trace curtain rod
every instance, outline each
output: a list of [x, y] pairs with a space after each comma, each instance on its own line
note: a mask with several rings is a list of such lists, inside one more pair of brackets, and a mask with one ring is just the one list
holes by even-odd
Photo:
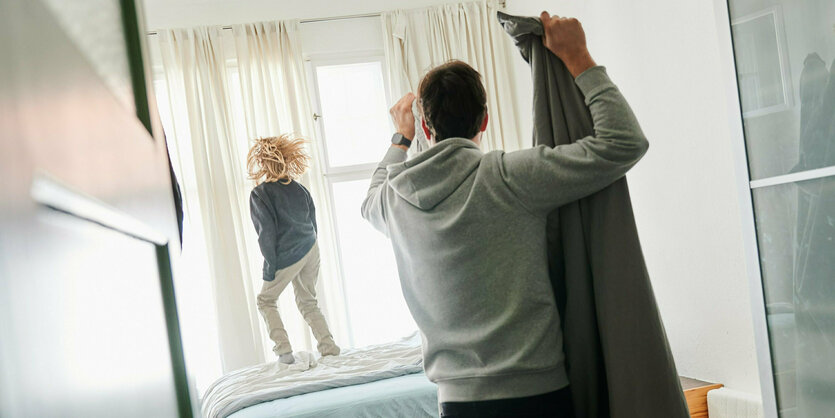
[[[357, 14], [315, 18], [302, 19], [298, 22], [301, 24], [334, 21], [352, 19], [377, 17], [381, 16], [382, 12], [377, 12], [375, 13]], [[501, 0], [496, 3], [502, 7], [506, 7], [506, 0]], [[232, 30], [232, 25], [225, 25], [220, 27], [223, 30]], [[146, 32], [146, 35], [156, 35], [159, 33], [155, 30]]]

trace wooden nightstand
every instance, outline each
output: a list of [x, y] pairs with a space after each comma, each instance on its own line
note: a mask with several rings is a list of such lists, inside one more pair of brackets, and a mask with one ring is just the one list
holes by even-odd
[[707, 392], [711, 390], [721, 388], [723, 384], [711, 383], [685, 377], [680, 377], [681, 384], [690, 413], [691, 418], [708, 418], [707, 396]]

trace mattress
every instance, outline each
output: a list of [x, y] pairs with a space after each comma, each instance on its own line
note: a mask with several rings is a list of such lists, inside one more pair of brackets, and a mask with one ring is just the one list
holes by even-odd
[[423, 373], [417, 373], [356, 385], [342, 387], [275, 400], [254, 405], [232, 414], [230, 418], [356, 418], [383, 417], [387, 418], [406, 417], [411, 418], [438, 417], [437, 388], [435, 384], [429, 381]]
[[[428, 383], [423, 373], [420, 338], [416, 333], [411, 336], [391, 343], [346, 350], [339, 356], [318, 357], [312, 352], [295, 352], [296, 362], [290, 365], [274, 361], [234, 371], [221, 377], [207, 389], [202, 404], [202, 415], [207, 418], [225, 418], [238, 411], [264, 403], [321, 392], [329, 394], [335, 389], [367, 384], [417, 374], [422, 377], [416, 380]], [[380, 389], [392, 389], [384, 383], [380, 385]]]

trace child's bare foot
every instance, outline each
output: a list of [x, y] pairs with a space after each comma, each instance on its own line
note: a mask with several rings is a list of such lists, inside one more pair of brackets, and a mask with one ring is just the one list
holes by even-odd
[[281, 354], [279, 356], [279, 362], [285, 364], [293, 364], [295, 361], [295, 359], [292, 352]]

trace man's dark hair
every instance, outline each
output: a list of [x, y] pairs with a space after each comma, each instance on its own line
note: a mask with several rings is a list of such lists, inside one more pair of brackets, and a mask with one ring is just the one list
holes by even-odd
[[422, 80], [418, 88], [420, 104], [422, 108], [424, 119], [436, 142], [455, 137], [474, 138], [479, 131], [486, 114], [486, 95], [479, 73], [469, 65], [461, 61], [453, 60], [437, 67], [428, 72]]

